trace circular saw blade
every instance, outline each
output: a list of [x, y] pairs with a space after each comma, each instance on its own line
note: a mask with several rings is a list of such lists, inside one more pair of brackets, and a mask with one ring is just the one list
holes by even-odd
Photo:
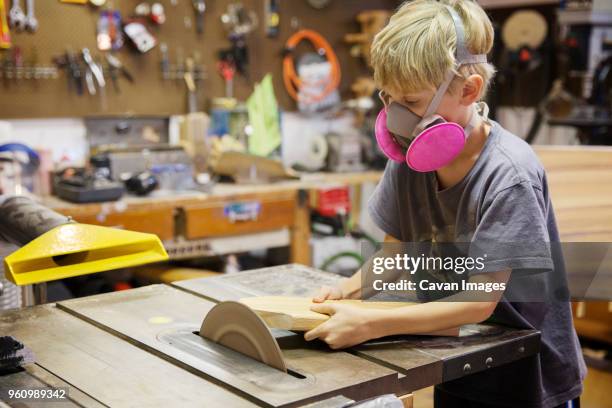
[[287, 368], [280, 348], [276, 340], [262, 319], [252, 310], [247, 306], [241, 303], [233, 301], [226, 301], [218, 304], [209, 311], [202, 324], [199, 335], [203, 337], [243, 354], [287, 373]]
[[515, 51], [524, 46], [528, 46], [533, 49], [537, 49], [545, 40], [548, 30], [548, 25], [544, 17], [538, 12], [531, 10], [520, 10], [513, 13], [505, 22], [502, 29], [502, 40], [507, 49]]

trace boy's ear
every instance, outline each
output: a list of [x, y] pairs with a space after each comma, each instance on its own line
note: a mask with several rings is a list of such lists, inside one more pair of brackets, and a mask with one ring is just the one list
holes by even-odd
[[461, 103], [465, 105], [470, 105], [478, 100], [481, 94], [482, 87], [484, 86], [484, 81], [482, 77], [477, 74], [473, 74], [468, 77], [465, 81], [463, 85], [461, 100]]

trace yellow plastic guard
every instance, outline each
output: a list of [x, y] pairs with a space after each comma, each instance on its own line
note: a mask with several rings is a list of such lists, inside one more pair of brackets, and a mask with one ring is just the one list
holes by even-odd
[[18, 285], [27, 285], [139, 265], [167, 260], [168, 256], [159, 238], [152, 234], [128, 231], [113, 228], [74, 223], [69, 223], [57, 227], [45, 233], [5, 258], [4, 262], [5, 274], [8, 280]]

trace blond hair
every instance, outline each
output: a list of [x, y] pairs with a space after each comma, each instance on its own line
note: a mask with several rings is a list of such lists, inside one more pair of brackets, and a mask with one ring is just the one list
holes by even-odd
[[465, 0], [415, 0], [405, 2], [391, 18], [387, 26], [375, 36], [371, 51], [375, 82], [380, 89], [391, 90], [404, 95], [422, 91], [427, 88], [437, 88], [444, 80], [449, 69], [454, 70], [457, 76], [449, 89], [452, 93], [456, 89], [458, 84], [470, 75], [477, 74], [483, 78], [484, 84], [480, 97], [484, 97], [496, 69], [489, 63], [466, 64], [455, 70], [456, 32], [452, 17], [446, 8], [446, 4], [453, 7], [462, 20], [465, 32], [466, 46], [472, 54], [488, 54], [493, 46], [494, 33], [492, 24], [486, 13], [475, 1]]

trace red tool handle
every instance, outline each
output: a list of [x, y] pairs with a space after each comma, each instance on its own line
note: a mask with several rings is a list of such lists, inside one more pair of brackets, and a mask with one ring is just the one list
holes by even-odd
[[220, 74], [221, 74], [225, 81], [232, 81], [235, 75], [236, 69], [234, 64], [228, 61], [221, 61], [218, 66]]

